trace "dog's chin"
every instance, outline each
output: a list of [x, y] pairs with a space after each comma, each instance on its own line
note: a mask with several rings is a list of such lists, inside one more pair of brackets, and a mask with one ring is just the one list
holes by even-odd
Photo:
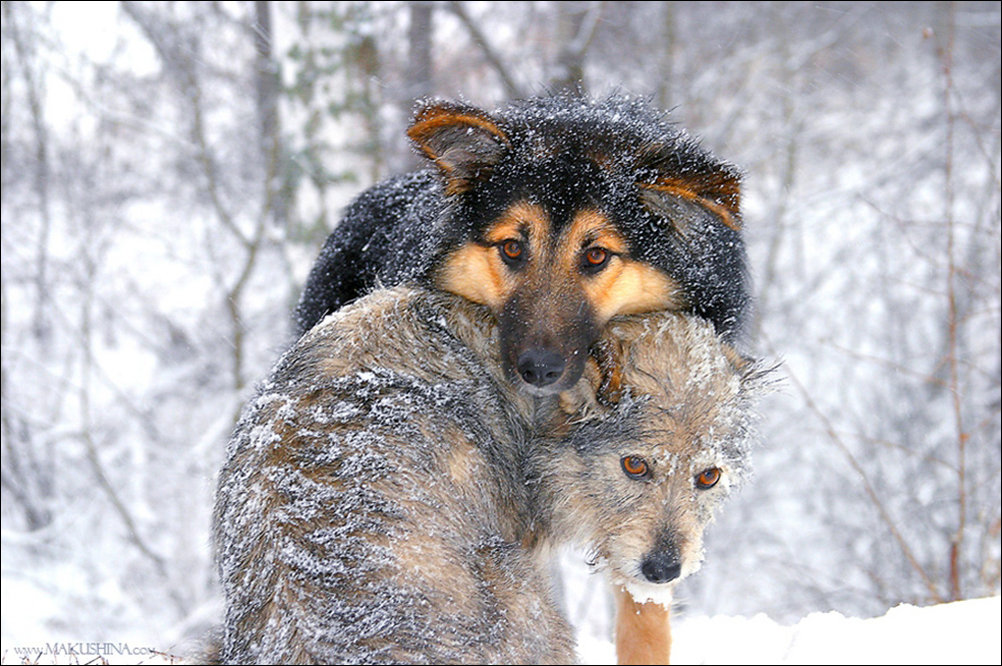
[[633, 576], [622, 575], [617, 572], [610, 571], [610, 579], [613, 585], [621, 587], [626, 590], [637, 603], [656, 603], [669, 609], [673, 599], [673, 591], [678, 580], [667, 583], [656, 584], [641, 580]]

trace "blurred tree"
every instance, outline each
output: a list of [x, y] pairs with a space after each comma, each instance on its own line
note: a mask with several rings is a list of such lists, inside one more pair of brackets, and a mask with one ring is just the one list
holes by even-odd
[[556, 39], [559, 47], [550, 78], [550, 88], [555, 92], [567, 91], [587, 94], [585, 79], [585, 56], [596, 34], [602, 12], [603, 2], [557, 2], [556, 31]]
[[[286, 56], [290, 73], [285, 93], [290, 115], [298, 124], [290, 139], [292, 143], [291, 165], [295, 170], [293, 194], [317, 212], [300, 211], [305, 223], [293, 234], [293, 238], [317, 249], [336, 221], [336, 214], [329, 209], [330, 189], [340, 184], [357, 182], [361, 178], [371, 183], [386, 175], [386, 156], [383, 149], [382, 128], [383, 87], [380, 82], [382, 71], [380, 48], [372, 34], [379, 19], [377, 10], [365, 3], [302, 3], [297, 3], [295, 21], [298, 31]], [[340, 128], [350, 125], [346, 133]], [[345, 139], [335, 138], [344, 133]]]
[[279, 119], [279, 98], [281, 79], [277, 61], [273, 52], [272, 3], [265, 0], [255, 0], [253, 32], [256, 54], [255, 66], [256, 70], [255, 86], [258, 118], [260, 123], [261, 153], [265, 168], [264, 192], [275, 224], [283, 229], [288, 223], [288, 205], [291, 193], [290, 184], [282, 181], [283, 165], [287, 158], [284, 150]]
[[[49, 193], [50, 174], [48, 129], [42, 103], [45, 92], [44, 74], [39, 70], [38, 41], [40, 37], [32, 24], [35, 17], [33, 12], [22, 8], [12, 7], [9, 3], [2, 8], [5, 21], [5, 34], [13, 48], [9, 57], [5, 51], [5, 72], [7, 66], [16, 68], [23, 87], [14, 94], [22, 93], [27, 103], [33, 140], [33, 159], [29, 160], [33, 188], [40, 221], [36, 248], [32, 332], [41, 340], [47, 339], [50, 331], [47, 309], [51, 306], [48, 296], [48, 245], [52, 224], [51, 201]], [[11, 155], [5, 151], [5, 162]]]
[[409, 9], [408, 43], [409, 47], [407, 74], [406, 78], [408, 83], [406, 98], [417, 99], [431, 95], [434, 90], [432, 64], [432, 46], [433, 42], [432, 25], [434, 3], [425, 1], [416, 0], [408, 3]]

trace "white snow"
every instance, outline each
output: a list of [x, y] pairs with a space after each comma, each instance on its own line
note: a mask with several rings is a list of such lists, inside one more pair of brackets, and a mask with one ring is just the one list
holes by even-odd
[[[809, 614], [794, 625], [783, 625], [762, 614], [751, 617], [674, 616], [672, 662], [678, 664], [1002, 664], [1002, 597], [997, 596], [922, 607], [901, 604], [880, 617], [865, 619], [849, 617], [835, 611]], [[178, 663], [168, 658], [183, 656], [171, 646], [152, 646], [167, 655], [119, 655], [99, 650], [125, 647], [142, 650], [150, 643], [138, 640], [92, 643], [41, 632], [41, 619], [33, 614], [46, 615], [54, 599], [39, 599], [38, 588], [5, 577], [3, 588], [3, 634], [0, 649], [3, 664], [24, 663], [53, 664], [90, 662], [96, 648], [108, 663]], [[578, 653], [581, 664], [615, 664], [615, 650], [611, 641], [586, 630], [578, 635]], [[51, 648], [67, 650], [78, 646], [91, 652], [76, 659], [71, 655], [45, 652]]]
[[[810, 614], [791, 627], [782, 625], [762, 614], [751, 617], [682, 617], [673, 622], [672, 662], [680, 664], [1002, 664], [1000, 641], [1002, 629], [1002, 597], [996, 596], [923, 607], [899, 605], [880, 617], [865, 619], [847, 617], [836, 611]], [[588, 635], [578, 636], [580, 660], [584, 664], [615, 664], [613, 643]]]

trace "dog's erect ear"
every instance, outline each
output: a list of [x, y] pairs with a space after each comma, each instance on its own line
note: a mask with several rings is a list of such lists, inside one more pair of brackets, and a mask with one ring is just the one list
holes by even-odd
[[494, 167], [510, 144], [507, 136], [487, 113], [474, 107], [452, 102], [437, 101], [428, 103], [418, 109], [414, 121], [408, 131], [408, 135], [417, 146], [442, 172], [446, 179], [446, 194], [450, 195], [465, 192], [490, 176]]
[[[711, 213], [729, 228], [739, 232], [741, 227], [740, 200], [741, 172], [734, 166], [723, 162], [709, 163], [687, 163], [686, 157], [680, 157], [677, 149], [660, 144], [651, 144], [637, 155], [638, 186], [641, 192], [641, 201], [648, 208], [673, 220], [681, 220], [684, 226], [686, 209], [695, 206]], [[688, 230], [680, 225], [679, 232], [685, 235]]]

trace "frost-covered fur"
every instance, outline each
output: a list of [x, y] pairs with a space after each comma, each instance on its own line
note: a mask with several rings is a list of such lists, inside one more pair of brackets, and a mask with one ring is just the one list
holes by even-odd
[[457, 297], [402, 288], [373, 294], [327, 318], [285, 355], [245, 412], [228, 446], [228, 459], [219, 478], [214, 535], [227, 610], [222, 661], [246, 663], [566, 663], [573, 660], [571, 630], [552, 602], [547, 574], [520, 546], [530, 501], [517, 454], [525, 448], [531, 404], [509, 394], [506, 380], [496, 376], [494, 329], [483, 309]]
[[[378, 291], [324, 320], [286, 354], [246, 410], [230, 442], [217, 493], [215, 536], [226, 607], [222, 661], [268, 663], [567, 663], [573, 660], [573, 633], [552, 599], [542, 546], [573, 542], [592, 547], [616, 580], [641, 598], [663, 588], [645, 581], [640, 562], [663, 547], [680, 553], [683, 575], [698, 567], [702, 531], [715, 505], [742, 472], [748, 430], [745, 403], [749, 373], [705, 322], [664, 313], [614, 324], [604, 359], [623, 370], [624, 386], [610, 386], [595, 369], [560, 401], [572, 418], [565, 420], [555, 401], [528, 397], [513, 391], [498, 369], [495, 323], [486, 310], [459, 297], [417, 289]], [[627, 479], [619, 464], [623, 455], [645, 456], [652, 468], [650, 479]], [[720, 467], [726, 475], [717, 488], [697, 492], [692, 479], [706, 466]]]
[[[606, 569], [614, 583], [626, 587], [636, 601], [670, 602], [673, 585], [698, 569], [703, 559], [702, 536], [718, 505], [747, 473], [755, 413], [751, 407], [768, 373], [758, 364], [744, 359], [716, 336], [711, 325], [702, 320], [671, 313], [659, 313], [614, 321], [602, 342], [617, 374], [617, 386], [599, 385], [599, 398], [616, 399], [615, 406], [596, 415], [587, 393], [578, 392], [585, 407], [564, 406], [578, 414], [572, 428], [560, 440], [540, 440], [529, 455], [539, 492], [536, 514], [544, 538], [590, 546], [599, 565]], [[650, 560], [671, 571], [668, 580], [654, 584], [642, 568]], [[627, 457], [644, 460], [648, 472], [640, 478], [630, 478], [621, 463]], [[701, 489], [696, 480], [707, 470], [719, 470], [719, 477], [711, 487]]]

